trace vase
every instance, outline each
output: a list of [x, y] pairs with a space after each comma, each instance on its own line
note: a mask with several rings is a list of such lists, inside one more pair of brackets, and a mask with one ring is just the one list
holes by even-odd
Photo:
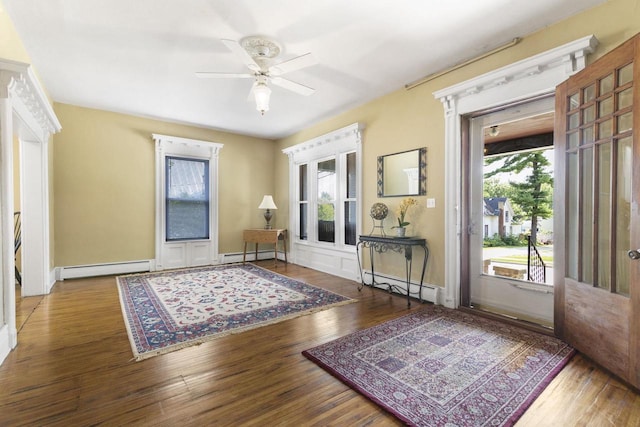
[[398, 227], [394, 229], [396, 230], [396, 236], [399, 237], [405, 237], [406, 229], [407, 228], [402, 227]]

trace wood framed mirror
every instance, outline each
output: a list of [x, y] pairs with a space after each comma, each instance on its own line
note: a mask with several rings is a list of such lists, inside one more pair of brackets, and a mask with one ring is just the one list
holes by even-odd
[[380, 156], [377, 158], [377, 181], [378, 197], [420, 196], [421, 195], [426, 195], [426, 147]]

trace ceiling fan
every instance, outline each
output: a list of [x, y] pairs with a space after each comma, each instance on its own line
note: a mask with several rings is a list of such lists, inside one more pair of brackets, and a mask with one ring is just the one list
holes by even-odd
[[282, 77], [281, 75], [316, 64], [314, 57], [309, 53], [272, 65], [272, 61], [280, 54], [281, 50], [280, 46], [272, 41], [260, 36], [248, 36], [239, 41], [224, 39], [220, 40], [230, 50], [250, 69], [249, 73], [196, 72], [197, 76], [203, 78], [251, 78], [256, 79], [249, 94], [255, 96], [256, 108], [262, 114], [269, 110], [269, 102], [271, 90], [268, 86], [268, 82], [302, 95], [308, 96], [314, 93], [315, 89]]

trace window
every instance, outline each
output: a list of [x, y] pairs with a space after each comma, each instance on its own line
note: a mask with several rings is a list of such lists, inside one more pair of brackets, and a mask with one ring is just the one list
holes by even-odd
[[209, 216], [209, 161], [205, 160], [174, 157], [167, 156], [165, 160], [166, 194], [166, 240], [171, 241], [197, 239], [206, 239], [210, 238]]
[[[353, 246], [356, 244], [356, 205], [357, 201], [356, 182], [356, 152], [342, 153], [337, 156], [298, 165], [299, 198], [296, 202], [298, 206], [298, 239], [303, 240], [309, 240], [308, 224], [315, 224], [312, 239], [317, 242], [334, 243]], [[313, 191], [308, 187], [312, 181]], [[315, 213], [315, 218], [310, 218], [311, 213]], [[310, 179], [309, 174], [313, 174], [314, 180]], [[313, 197], [307, 196], [313, 193]]]
[[294, 216], [291, 228], [296, 230], [294, 239], [310, 245], [316, 244], [321, 246], [332, 245], [333, 247], [354, 250], [357, 242], [359, 203], [360, 129], [357, 124], [307, 142], [283, 151], [290, 156], [293, 189], [291, 189]]
[[218, 178], [217, 174], [219, 153], [224, 145], [218, 143], [157, 134], [152, 134], [156, 147], [155, 169], [156, 173], [155, 240], [155, 270], [190, 267], [218, 263]]

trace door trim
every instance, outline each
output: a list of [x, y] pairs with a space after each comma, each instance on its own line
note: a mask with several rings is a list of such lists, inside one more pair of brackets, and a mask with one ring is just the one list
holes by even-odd
[[461, 216], [462, 196], [462, 154], [463, 116], [542, 95], [554, 93], [557, 85], [585, 67], [587, 55], [595, 50], [598, 42], [594, 35], [590, 35], [542, 53], [433, 93], [443, 104], [445, 121], [445, 200], [444, 204], [445, 222], [445, 285], [443, 305], [452, 308], [458, 308], [461, 300], [461, 254], [463, 238]]
[[15, 136], [20, 141], [21, 151], [20, 155], [22, 220], [23, 282], [22, 295], [47, 294], [51, 287], [50, 271], [49, 188], [50, 184], [48, 170], [49, 140], [51, 135], [60, 131], [61, 126], [42, 88], [29, 64], [0, 59], [0, 216], [1, 220], [0, 227], [0, 245], [2, 273], [0, 286], [0, 364], [17, 343], [15, 300], [15, 265], [13, 239], [14, 233], [13, 213], [17, 210], [14, 204], [14, 178], [13, 151]]

